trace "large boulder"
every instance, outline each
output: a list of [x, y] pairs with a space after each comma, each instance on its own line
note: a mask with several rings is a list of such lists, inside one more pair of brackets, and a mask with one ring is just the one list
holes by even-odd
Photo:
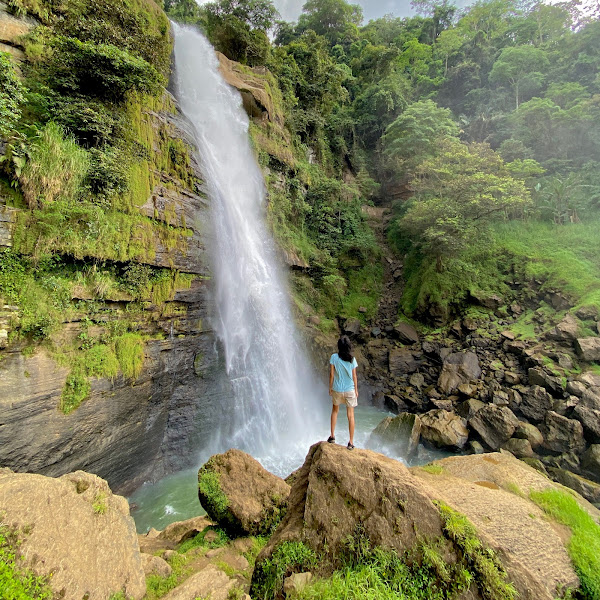
[[469, 433], [464, 419], [453, 413], [442, 409], [436, 409], [421, 415], [421, 438], [429, 442], [438, 447], [447, 448], [454, 450], [462, 450], [467, 442]]
[[582, 360], [590, 362], [595, 361], [600, 361], [600, 337], [589, 337], [585, 338], [578, 338], [575, 342], [575, 347], [576, 351]]
[[231, 597], [230, 592], [236, 583], [234, 579], [230, 579], [224, 572], [213, 565], [209, 565], [200, 571], [194, 574], [177, 587], [170, 591], [164, 598], [164, 600], [190, 600], [195, 599], [226, 600]]
[[442, 371], [438, 380], [438, 387], [443, 393], [449, 394], [458, 388], [461, 384], [473, 381], [478, 380], [481, 375], [481, 370], [478, 358], [476, 354], [472, 352], [466, 352], [462, 353], [453, 353], [448, 355], [444, 360]]
[[418, 333], [415, 328], [411, 325], [407, 323], [403, 322], [398, 322], [394, 327], [394, 333], [398, 338], [401, 343], [409, 345], [415, 344], [419, 342], [419, 337]]
[[279, 522], [286, 509], [290, 486], [283, 480], [268, 472], [254, 458], [239, 450], [231, 449], [225, 453], [213, 456], [200, 469], [198, 474], [200, 502], [210, 517], [232, 535], [268, 535]]
[[[358, 552], [367, 544], [397, 551], [401, 555], [406, 551], [417, 547], [421, 540], [430, 540], [441, 554], [443, 561], [449, 565], [461, 560], [462, 554], [442, 532], [445, 527], [442, 512], [451, 509], [465, 516], [473, 525], [484, 548], [494, 548], [520, 597], [538, 600], [553, 600], [563, 588], [578, 587], [579, 583], [564, 545], [563, 532], [554, 529], [541, 510], [525, 496], [520, 497], [501, 488], [511, 483], [525, 490], [561, 487], [514, 458], [497, 454], [461, 457], [437, 461], [437, 469], [407, 469], [401, 463], [367, 450], [356, 450], [351, 453], [338, 446], [321, 443], [312, 447], [293, 485], [286, 516], [257, 559], [253, 577], [253, 595], [260, 596], [261, 585], [272, 571], [274, 552], [286, 542], [301, 542], [318, 556], [318, 562], [310, 564], [310, 570], [318, 576], [327, 576], [342, 565], [340, 556], [353, 546]], [[285, 575], [306, 571], [306, 566], [299, 561], [283, 564]], [[481, 599], [478, 588], [475, 584], [464, 598]], [[578, 497], [587, 510], [594, 511], [593, 507]], [[283, 588], [283, 575], [278, 583]]]
[[593, 504], [600, 504], [600, 484], [591, 481], [581, 476], [561, 468], [548, 467], [547, 471], [554, 481], [572, 489]]
[[94, 475], [79, 471], [56, 479], [34, 474], [16, 473], [4, 468], [0, 473], [0, 512], [4, 524], [16, 532], [21, 539], [19, 550], [27, 566], [39, 575], [50, 576], [49, 582], [57, 597], [67, 600], [103, 600], [121, 591], [129, 598], [140, 600], [146, 593], [144, 569], [134, 522], [129, 513], [127, 499], [112, 494], [107, 482]]
[[565, 343], [572, 343], [577, 337], [579, 328], [579, 324], [574, 316], [568, 313], [556, 326], [546, 334], [549, 339]]
[[493, 450], [497, 450], [512, 437], [519, 423], [518, 419], [508, 407], [490, 404], [481, 409], [473, 416], [469, 422], [469, 426], [477, 432], [488, 447]]
[[542, 445], [544, 441], [543, 435], [535, 425], [520, 421], [514, 433], [514, 438], [528, 440], [532, 448], [534, 449]]
[[588, 407], [582, 404], [577, 404], [573, 410], [573, 417], [577, 419], [582, 424], [586, 438], [593, 443], [600, 443], [600, 410], [596, 410]]
[[581, 467], [593, 480], [600, 482], [600, 444], [592, 444], [583, 455], [581, 461]]
[[392, 448], [400, 455], [409, 457], [415, 454], [417, 450], [420, 437], [421, 425], [421, 420], [419, 416], [409, 413], [404, 413], [396, 417], [388, 417], [382, 420], [373, 432], [369, 440], [369, 446], [384, 446]]
[[392, 348], [389, 353], [389, 370], [392, 375], [403, 375], [413, 373], [418, 370], [418, 363], [409, 349], [405, 348]]
[[540, 386], [533, 386], [522, 396], [522, 400], [519, 406], [519, 410], [526, 418], [540, 423], [544, 418], [547, 412], [553, 408], [553, 401], [551, 396], [545, 389]]
[[537, 367], [528, 369], [528, 377], [530, 385], [542, 387], [552, 394], [558, 396], [562, 395], [563, 389], [561, 378], [548, 374], [544, 369]]
[[549, 411], [546, 415], [544, 422], [541, 429], [544, 439], [544, 446], [548, 449], [554, 452], [561, 453], [573, 452], [577, 453], [583, 450], [585, 446], [585, 442], [583, 434], [583, 426], [579, 421], [565, 417], [553, 411]]

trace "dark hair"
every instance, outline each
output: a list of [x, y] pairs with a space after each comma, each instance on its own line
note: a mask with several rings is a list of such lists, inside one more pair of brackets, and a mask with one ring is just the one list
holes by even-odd
[[338, 356], [344, 361], [348, 362], [352, 362], [354, 358], [352, 354], [352, 346], [350, 340], [347, 336], [341, 336], [338, 341]]

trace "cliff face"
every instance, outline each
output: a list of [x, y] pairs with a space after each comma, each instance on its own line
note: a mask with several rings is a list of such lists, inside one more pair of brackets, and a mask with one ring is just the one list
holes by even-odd
[[[177, 111], [175, 99], [163, 88], [155, 98], [130, 92], [125, 107], [130, 149], [140, 154], [126, 170], [128, 200], [115, 199], [109, 208], [96, 197], [88, 205], [104, 207], [97, 221], [77, 221], [67, 213], [61, 230], [49, 239], [44, 226], [55, 202], [34, 210], [9, 191], [6, 173], [0, 191], [0, 273], [11, 273], [11, 265], [33, 265], [32, 274], [14, 286], [13, 301], [6, 301], [10, 290], [0, 289], [0, 294], [0, 371], [0, 467], [55, 476], [83, 468], [107, 479], [112, 487], [126, 493], [144, 481], [196, 463], [192, 450], [214, 431], [215, 413], [229, 389], [210, 325], [209, 272], [204, 250], [210, 245], [209, 207], [189, 126]], [[46, 333], [26, 332], [30, 302], [36, 311], [46, 298], [27, 297], [18, 287], [36, 286], [37, 251], [44, 246], [61, 266], [60, 276], [68, 295]], [[0, 51], [9, 51], [26, 74], [26, 85], [37, 76], [27, 56], [27, 36], [40, 23], [35, 17], [9, 14], [5, 5], [0, 3]], [[70, 16], [42, 14], [48, 26], [64, 32], [68, 28]], [[150, 0], [139, 3], [160, 24], [165, 15]], [[123, 141], [116, 137], [112, 142], [118, 149]], [[92, 99], [89, 106], [97, 110], [98, 100]], [[90, 237], [85, 231], [94, 228], [98, 231]], [[102, 277], [111, 281], [103, 289]]]

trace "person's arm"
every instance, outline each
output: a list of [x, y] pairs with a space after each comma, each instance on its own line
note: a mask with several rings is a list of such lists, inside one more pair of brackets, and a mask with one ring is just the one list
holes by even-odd
[[334, 380], [335, 368], [333, 364], [330, 364], [329, 377], [329, 394], [331, 397], [333, 389], [332, 391], [332, 389]]
[[358, 391], [357, 372], [357, 368], [355, 367], [352, 372], [352, 377], [353, 377], [355, 392], [357, 400], [358, 398]]

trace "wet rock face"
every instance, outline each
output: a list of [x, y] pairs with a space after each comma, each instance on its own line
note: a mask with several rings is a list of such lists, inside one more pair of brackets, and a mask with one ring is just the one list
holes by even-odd
[[58, 479], [31, 474], [13, 473], [6, 469], [0, 472], [0, 511], [3, 515], [3, 523], [17, 532], [22, 542], [19, 550], [26, 562], [37, 574], [46, 576], [52, 573], [49, 582], [57, 596], [69, 600], [80, 600], [85, 597], [91, 600], [103, 600], [122, 590], [127, 597], [139, 600], [146, 594], [144, 570], [133, 519], [129, 515], [129, 507], [125, 498], [113, 495], [106, 482], [98, 477], [82, 472], [65, 475]]
[[268, 535], [284, 515], [286, 510], [290, 487], [285, 481], [267, 471], [252, 457], [241, 451], [232, 449], [225, 453], [213, 456], [199, 471], [199, 499], [207, 514], [222, 527], [234, 535]]

